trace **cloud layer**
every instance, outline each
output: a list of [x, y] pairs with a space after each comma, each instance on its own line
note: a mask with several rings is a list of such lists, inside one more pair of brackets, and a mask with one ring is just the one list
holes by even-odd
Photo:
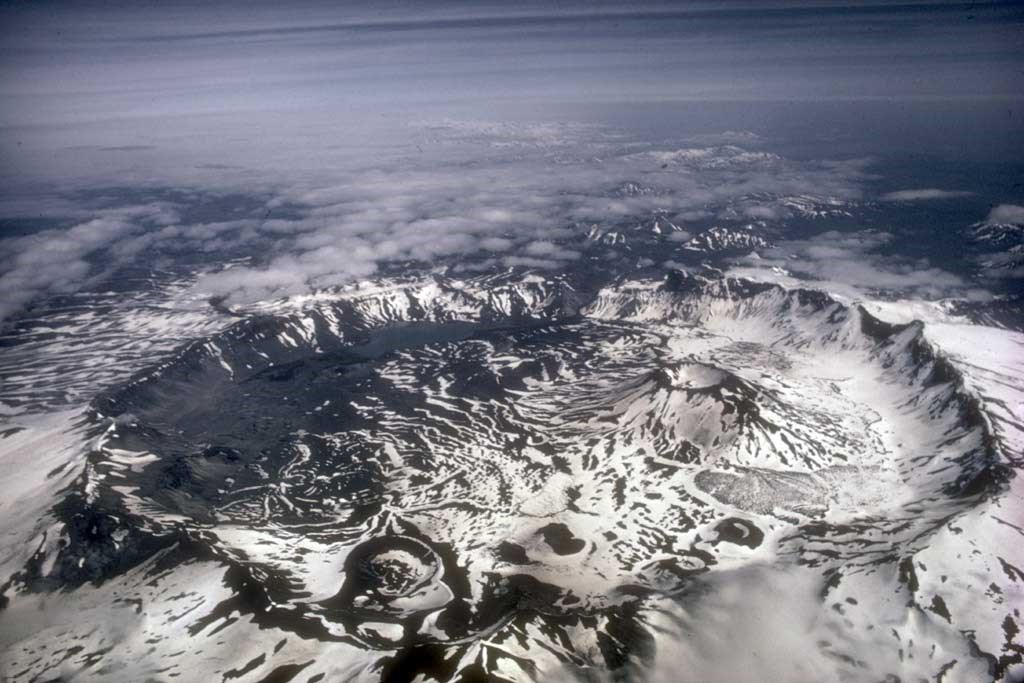
[[[522, 139], [503, 133], [484, 137], [487, 148], [515, 147], [515, 152], [475, 162], [472, 168], [435, 162], [428, 168], [399, 168], [355, 174], [341, 184], [307, 190], [293, 189], [284, 196], [288, 201], [303, 207], [303, 217], [273, 224], [275, 236], [287, 253], [268, 263], [211, 275], [201, 280], [200, 286], [229, 293], [234, 301], [292, 293], [311, 287], [325, 287], [373, 273], [383, 262], [426, 261], [476, 254], [493, 263], [552, 269], [581, 257], [571, 239], [579, 237], [581, 226], [643, 220], [656, 212], [682, 222], [696, 211], [714, 215], [753, 194], [767, 197], [814, 192], [816, 197], [858, 198], [861, 167], [857, 162], [841, 166], [791, 162], [772, 155], [750, 154], [735, 147], [695, 148], [638, 154], [616, 150], [602, 139], [575, 143], [552, 158], [548, 146], [534, 153], [521, 149]], [[479, 144], [482, 126], [474, 126], [469, 136]]]
[[1024, 225], [1024, 206], [1009, 204], [1002, 204], [993, 208], [988, 215], [986, 222], [990, 224], [1001, 224]]
[[[260, 195], [245, 195], [245, 207], [197, 213], [196, 205], [216, 204], [245, 190], [250, 178], [244, 173], [218, 193], [182, 190], [157, 200], [140, 191], [103, 190], [101, 203], [67, 195], [26, 208], [53, 214], [71, 226], [0, 241], [0, 319], [8, 318], [35, 299], [88, 287], [135, 261], [200, 271], [194, 292], [236, 304], [306, 292], [372, 276], [392, 264], [442, 264], [469, 272], [513, 266], [553, 271], [569, 267], [584, 256], [581, 240], [591, 230], [623, 232], [661, 216], [683, 229], [666, 236], [662, 261], [673, 261], [691, 236], [716, 225], [758, 225], [776, 239], [775, 246], [733, 263], [734, 274], [785, 273], [847, 291], [899, 291], [920, 296], [983, 295], [962, 277], [923, 261], [901, 258], [888, 253], [893, 234], [884, 231], [824, 232], [801, 239], [786, 239], [784, 227], [791, 218], [846, 216], [863, 196], [862, 185], [870, 176], [865, 160], [796, 161], [765, 150], [738, 146], [742, 140], [762, 147], [760, 137], [733, 131], [703, 138], [729, 140], [729, 144], [679, 146], [646, 144], [607, 127], [561, 122], [516, 123], [445, 118], [407, 128], [407, 144], [389, 155], [375, 155], [362, 148], [345, 163], [316, 173], [297, 170], [287, 179], [253, 186]], [[960, 196], [966, 193], [928, 188], [890, 193], [883, 200], [912, 201]], [[1024, 222], [1024, 208], [1006, 203], [991, 210], [988, 221]], [[224, 183], [231, 172], [213, 168]], [[609, 256], [623, 249], [609, 242]]]
[[801, 280], [811, 280], [814, 286], [854, 298], [860, 298], [866, 294], [877, 295], [895, 294], [933, 299], [953, 296], [986, 299], [991, 295], [957, 275], [936, 267], [924, 259], [912, 260], [890, 252], [886, 247], [893, 239], [892, 233], [877, 231], [861, 231], [849, 233], [827, 231], [802, 239], [781, 241], [773, 247], [736, 260], [730, 274], [798, 285]]
[[[89, 210], [72, 201], [54, 206], [55, 215], [68, 210], [77, 223], [67, 231], [52, 230], [4, 242], [2, 313], [7, 316], [35, 297], [73, 290], [145, 252], [147, 265], [159, 260], [194, 263], [209, 272], [197, 282], [198, 290], [234, 303], [287, 295], [335, 285], [374, 274], [384, 264], [414, 261], [426, 264], [456, 259], [464, 269], [494, 265], [557, 269], [582, 257], [578, 241], [588, 226], [632, 226], [658, 215], [687, 227], [714, 219], [730, 221], [774, 220], [788, 216], [784, 198], [799, 195], [803, 201], [846, 202], [860, 197], [863, 162], [795, 162], [767, 152], [752, 152], [732, 145], [644, 150], [606, 129], [566, 124], [506, 124], [472, 120], [421, 125], [410, 134], [427, 135], [428, 147], [411, 155], [373, 160], [361, 155], [345, 166], [316, 174], [296, 173], [289, 182], [278, 182], [236, 219], [197, 220], [192, 204], [215, 201], [209, 194], [178, 192], [170, 200]], [[225, 270], [216, 264], [227, 259], [248, 259]]]
[[882, 195], [881, 198], [884, 201], [895, 202], [909, 202], [935, 200], [958, 198], [972, 196], [972, 192], [964, 191], [946, 190], [934, 188], [925, 188], [923, 189], [911, 189], [892, 192]]

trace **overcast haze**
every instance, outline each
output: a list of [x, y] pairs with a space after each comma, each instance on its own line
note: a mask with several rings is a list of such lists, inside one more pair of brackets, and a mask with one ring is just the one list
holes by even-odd
[[172, 166], [198, 161], [259, 166], [261, 157], [280, 164], [289, 149], [335, 162], [332, 147], [366, 143], [366, 130], [399, 132], [409, 122], [447, 117], [499, 119], [600, 116], [618, 105], [638, 106], [654, 102], [887, 100], [974, 100], [982, 110], [993, 101], [1020, 96], [1024, 83], [1020, 67], [1023, 7], [1012, 3], [690, 3], [629, 5], [562, 3], [381, 3], [372, 5], [323, 3], [13, 3], [5, 4], [0, 14], [3, 36], [0, 64], [0, 146], [6, 178], [92, 173], [142, 160], [152, 174], [156, 160]]

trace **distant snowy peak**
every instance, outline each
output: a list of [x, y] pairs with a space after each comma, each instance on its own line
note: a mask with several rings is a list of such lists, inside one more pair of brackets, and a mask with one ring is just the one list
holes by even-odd
[[636, 197], [653, 195], [657, 193], [655, 189], [637, 182], [627, 182], [618, 186], [611, 194], [617, 197]]
[[970, 235], [976, 246], [985, 253], [975, 259], [984, 271], [990, 271], [998, 277], [1007, 277], [1006, 273], [1015, 274], [1018, 278], [1024, 270], [1024, 223], [1016, 223], [985, 221], [971, 225]]
[[852, 215], [848, 201], [837, 197], [804, 195], [794, 195], [783, 198], [777, 203], [789, 212], [804, 218], [822, 218]]
[[1010, 249], [1024, 244], [1024, 224], [1014, 223], [995, 223], [986, 221], [977, 223], [972, 226], [972, 237], [977, 243], [993, 247]]
[[719, 226], [712, 227], [687, 241], [683, 247], [690, 250], [712, 252], [733, 251], [749, 251], [763, 248], [770, 245], [769, 241], [755, 231], [755, 227], [751, 224], [740, 228], [730, 228]]
[[683, 148], [678, 150], [649, 152], [639, 155], [650, 159], [664, 167], [680, 166], [703, 170], [723, 170], [748, 167], [769, 166], [781, 163], [782, 159], [779, 155], [766, 152], [750, 151], [734, 145]]
[[588, 243], [610, 246], [623, 245], [640, 240], [646, 241], [664, 239], [678, 240], [680, 235], [685, 239], [688, 233], [682, 228], [661, 215], [657, 215], [652, 218], [638, 220], [632, 223], [619, 223], [612, 225], [606, 225], [592, 224], [586, 228], [585, 239]]
[[642, 226], [648, 228], [653, 233], [659, 235], [666, 235], [678, 232], [685, 232], [682, 228], [662, 217], [656, 217], [649, 224]]
[[778, 221], [794, 218], [813, 219], [844, 217], [852, 216], [850, 199], [827, 195], [800, 194], [790, 195], [780, 195], [764, 192], [744, 196], [732, 201], [720, 208], [717, 215], [720, 219], [733, 221], [752, 220], [757, 222]]
[[594, 224], [587, 229], [585, 240], [590, 243], [599, 244], [610, 246], [621, 245], [627, 243], [627, 236], [625, 232], [615, 228], [604, 227]]

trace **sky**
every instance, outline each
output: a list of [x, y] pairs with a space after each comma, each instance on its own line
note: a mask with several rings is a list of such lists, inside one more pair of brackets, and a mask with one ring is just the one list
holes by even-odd
[[[810, 192], [853, 199], [870, 194], [871, 174], [864, 160], [894, 151], [980, 160], [1021, 160], [1020, 92], [1024, 92], [1024, 5], [1015, 3], [845, 2], [538, 3], [18, 2], [0, 4], [0, 219], [6, 219], [0, 274], [7, 278], [1, 318], [49, 291], [70, 291], [102, 277], [95, 255], [120, 264], [154, 252], [275, 252], [276, 261], [206, 280], [233, 294], [287, 293], [373, 274], [384, 259], [469, 253], [484, 246], [509, 262], [554, 264], [573, 257], [550, 246], [568, 222], [629, 210], [669, 209], [685, 214], [756, 191]], [[880, 202], [936, 201], [977, 196], [975, 187], [934, 187], [923, 180], [889, 188]], [[735, 144], [754, 156], [717, 151], [719, 162], [685, 158], [670, 178], [639, 154]], [[195, 218], [193, 203], [216, 196], [246, 196], [256, 215]], [[667, 190], [656, 198], [626, 207], [608, 189], [641, 176]], [[1019, 206], [1019, 192], [1011, 189], [992, 204]], [[785, 158], [757, 157], [769, 150], [785, 149]], [[974, 220], [984, 220], [991, 207], [978, 206]]]
[[182, 159], [220, 155], [254, 164], [265, 153], [280, 161], [283, 150], [352, 146], [422, 118], [542, 118], [643, 103], [693, 101], [994, 100], [1024, 93], [1024, 6], [1013, 3], [736, 2], [651, 4], [577, 3], [277, 3], [92, 3], [12, 2], [0, 8], [0, 144], [6, 176], [54, 175], [58, 166], [91, 169], [111, 167], [113, 156], [182, 163]]

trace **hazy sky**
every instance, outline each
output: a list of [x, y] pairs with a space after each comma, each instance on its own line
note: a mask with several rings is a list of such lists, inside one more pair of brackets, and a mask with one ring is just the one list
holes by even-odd
[[162, 147], [169, 165], [177, 158], [219, 157], [222, 163], [258, 164], [260, 156], [286, 149], [316, 150], [368, 142], [366, 130], [385, 131], [419, 119], [547, 117], [641, 102], [730, 100], [959, 99], [991, 100], [1024, 93], [1024, 5], [1008, 3], [836, 3], [736, 2], [645, 4], [388, 2], [380, 3], [91, 3], [13, 2], [0, 8], [0, 147], [6, 176], [47, 175], [79, 166], [87, 170], [110, 166], [110, 154], [128, 155]]
[[3, 87], [5, 124], [82, 122], [115, 118], [265, 111], [353, 111], [382, 105], [401, 111], [410, 107], [555, 100], [575, 102], [727, 98], [982, 97], [1020, 94], [1024, 7], [1008, 3], [839, 4], [729, 2], [628, 5], [440, 3], [356, 3], [253, 3], [116, 3], [12, 4], [4, 11]]

